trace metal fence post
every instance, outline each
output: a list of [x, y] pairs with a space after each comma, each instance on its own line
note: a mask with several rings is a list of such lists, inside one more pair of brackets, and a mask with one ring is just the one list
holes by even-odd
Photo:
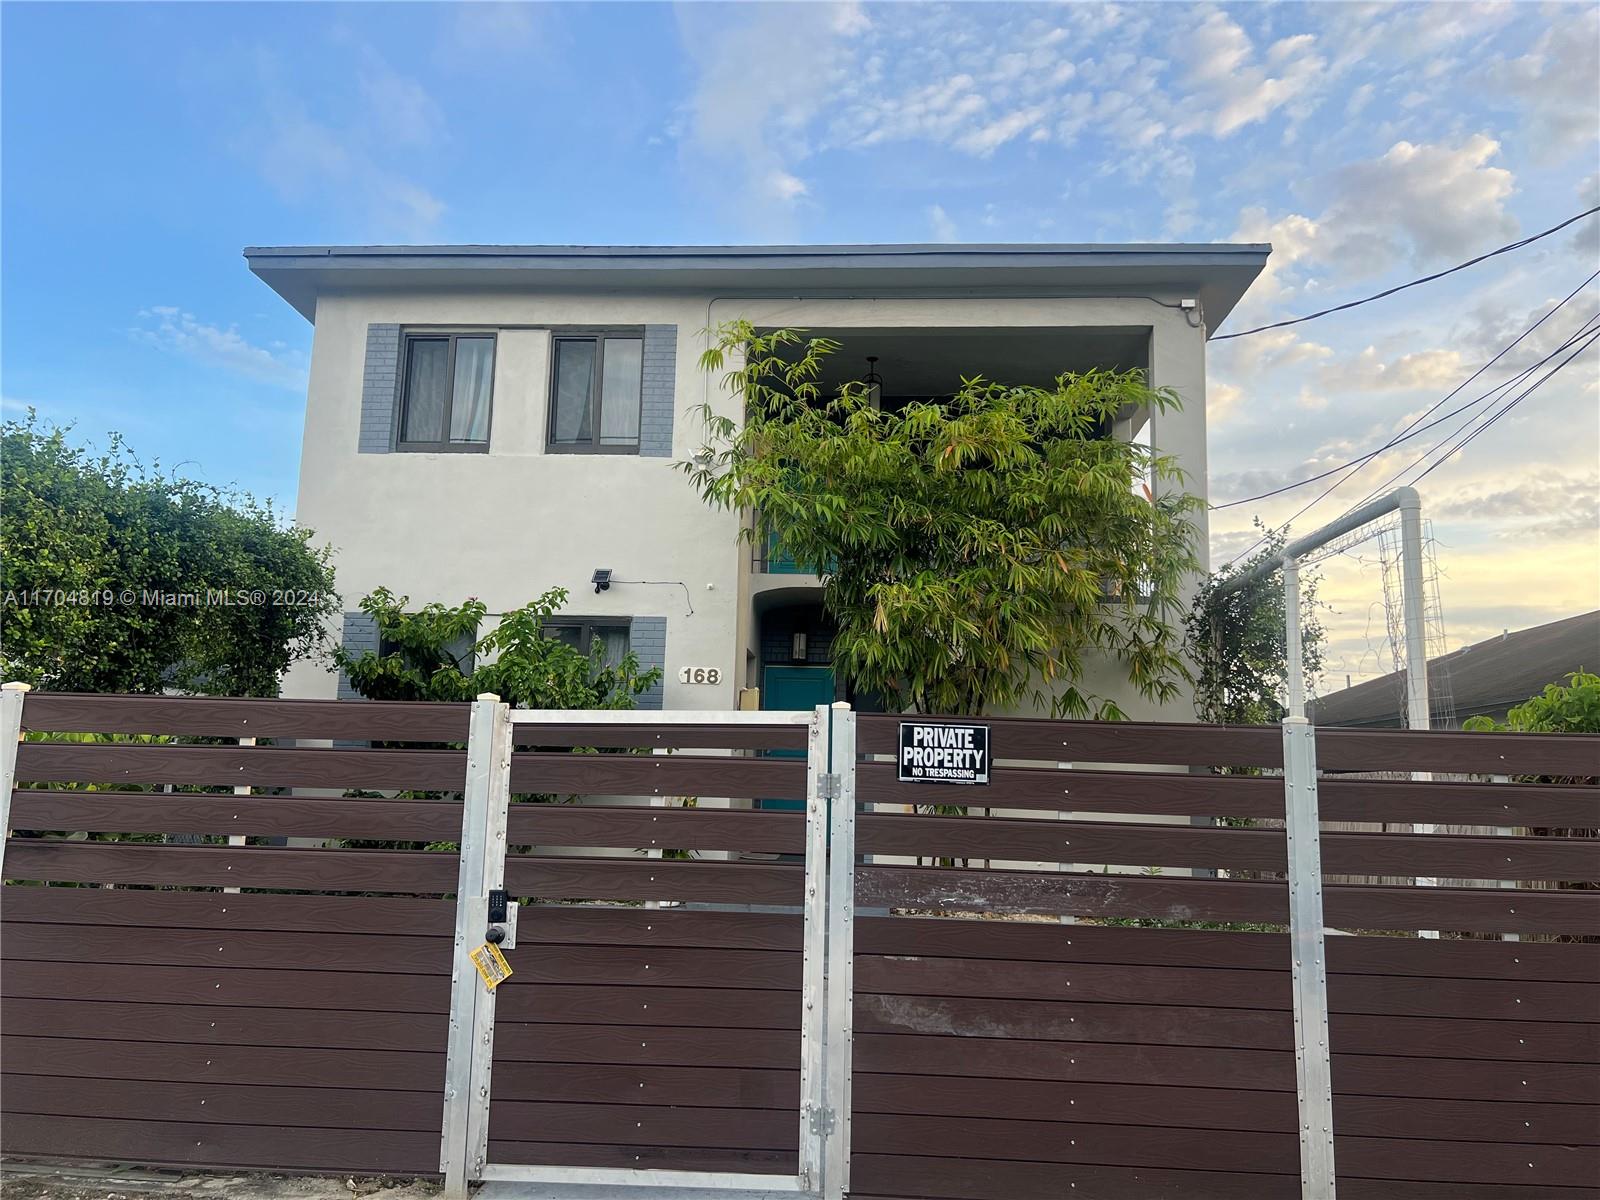
[[1335, 1160], [1319, 815], [1314, 729], [1303, 716], [1291, 716], [1283, 720], [1284, 770], [1292, 984], [1302, 1191], [1303, 1200], [1335, 1200]]
[[[487, 924], [490, 878], [503, 879], [505, 842], [505, 808], [508, 797], [510, 730], [508, 708], [493, 694], [479, 695], [471, 708], [460, 849], [440, 1163], [447, 1197], [465, 1197], [480, 1124], [487, 1130], [487, 1073], [480, 1084], [476, 1069], [492, 1050], [492, 1042], [484, 1045], [480, 1026], [492, 1020], [492, 993], [484, 988], [468, 955], [483, 941]], [[497, 846], [490, 836], [497, 808], [500, 838]]]
[[828, 854], [827, 1037], [827, 1106], [833, 1118], [826, 1125], [824, 1182], [826, 1200], [843, 1200], [849, 1190], [851, 1127], [851, 1086], [853, 1062], [853, 986], [856, 792], [856, 713], [840, 702], [829, 711], [829, 768], [833, 781]]
[[828, 1118], [828, 1104], [825, 1048], [828, 1030], [826, 975], [828, 802], [833, 790], [828, 763], [829, 707], [817, 706], [808, 725], [801, 1034], [801, 1097], [798, 1175], [807, 1191], [820, 1193], [823, 1178], [825, 1129]]
[[24, 698], [31, 685], [19, 682], [10, 682], [0, 685], [0, 869], [3, 869], [5, 843], [10, 839], [10, 812], [15, 779], [15, 766], [22, 733], [21, 721]]

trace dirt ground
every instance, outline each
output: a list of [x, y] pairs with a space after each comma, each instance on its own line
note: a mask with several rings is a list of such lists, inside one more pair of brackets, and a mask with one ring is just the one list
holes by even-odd
[[237, 1200], [433, 1200], [441, 1191], [436, 1183], [405, 1179], [361, 1177], [282, 1176], [263, 1174], [168, 1172], [132, 1168], [40, 1165], [8, 1163], [0, 1164], [0, 1197], [4, 1200]]

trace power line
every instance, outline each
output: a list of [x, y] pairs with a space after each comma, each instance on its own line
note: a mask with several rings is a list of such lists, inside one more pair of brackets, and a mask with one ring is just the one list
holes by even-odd
[[1369, 459], [1479, 402], [1483, 396], [1417, 429], [1418, 422], [1430, 416], [1506, 355], [1576, 296], [1600, 275], [1600, 271], [1596, 271], [1509, 344], [1503, 348], [1439, 401], [1417, 417], [1388, 442], [1368, 453], [1317, 474], [1257, 495], [1211, 507], [1213, 512], [1260, 501], [1305, 486]]
[[1492, 258], [1524, 247], [1559, 231], [1576, 222], [1600, 211], [1600, 206], [1596, 206], [1539, 233], [1501, 247], [1447, 269], [1385, 290], [1370, 296], [1305, 315], [1234, 333], [1213, 336], [1210, 341], [1229, 340], [1307, 322], [1330, 314], [1354, 308], [1447, 276]]
[[[1434, 454], [1450, 446], [1452, 439], [1460, 439], [1478, 421], [1488, 417], [1487, 421], [1446, 452], [1447, 458], [1484, 428], [1528, 397], [1579, 354], [1600, 339], [1600, 328], [1590, 329], [1597, 318], [1591, 318], [1580, 331], [1540, 361], [1517, 376], [1513, 382], [1521, 382], [1534, 371], [1567, 350], [1576, 347], [1570, 355], [1547, 372], [1499, 410], [1492, 413], [1481, 413], [1463, 423], [1451, 434], [1407, 464], [1350, 507], [1355, 508], [1382, 494]], [[1430, 467], [1410, 482], [1414, 484], [1434, 468]]]
[[1587, 340], [1542, 377], [1484, 421], [1479, 427], [1460, 440], [1435, 462], [1410, 481], [1413, 486], [1446, 462], [1521, 403], [1547, 381], [1570, 363], [1575, 358], [1600, 340], [1600, 329], [1588, 334]]
[[[1233, 556], [1219, 571], [1225, 571], [1229, 567], [1247, 557], [1268, 541], [1270, 537], [1287, 529], [1297, 520], [1357, 474], [1380, 454], [1393, 446], [1400, 439], [1396, 438], [1368, 454], [1333, 469], [1334, 473], [1350, 468], [1342, 478], [1336, 480], [1282, 523], [1241, 552]], [[1486, 391], [1475, 399], [1430, 423], [1430, 427], [1476, 406], [1500, 393], [1520, 383], [1535, 371], [1586, 336], [1591, 325], [1600, 318], [1599, 314], [1586, 321], [1580, 330], [1539, 360]], [[1471, 424], [1471, 419], [1435, 446], [1424, 452], [1424, 458]], [[1368, 494], [1368, 500], [1381, 492], [1381, 487]]]

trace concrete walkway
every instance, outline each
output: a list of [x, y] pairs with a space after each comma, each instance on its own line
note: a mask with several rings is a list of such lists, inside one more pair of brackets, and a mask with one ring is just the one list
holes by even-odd
[[63, 1165], [0, 1162], [0, 1192], [6, 1200], [436, 1200], [441, 1190], [436, 1182], [406, 1179], [336, 1176], [291, 1176], [231, 1172], [197, 1173], [108, 1165]]

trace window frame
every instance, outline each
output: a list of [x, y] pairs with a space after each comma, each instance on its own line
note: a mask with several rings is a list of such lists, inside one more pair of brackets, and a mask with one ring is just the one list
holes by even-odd
[[[617, 454], [639, 456], [642, 432], [644, 395], [643, 372], [644, 327], [601, 327], [551, 329], [548, 380], [548, 399], [546, 415], [545, 448], [547, 453], [576, 454]], [[632, 443], [623, 445], [605, 445], [600, 442], [604, 398], [603, 391], [605, 342], [610, 339], [640, 341], [641, 357], [639, 396], [639, 430]], [[590, 416], [591, 438], [589, 442], [556, 442], [554, 436], [556, 427], [557, 375], [559, 364], [558, 344], [563, 341], [594, 342], [597, 350], [593, 367]]]
[[[402, 331], [400, 361], [394, 416], [394, 453], [488, 453], [492, 441], [495, 404], [494, 376], [499, 367], [498, 330], [445, 328], [437, 329], [418, 328]], [[442, 430], [445, 436], [443, 441], [426, 441], [404, 440], [404, 436], [410, 365], [410, 348], [414, 341], [446, 340], [448, 344], [446, 375], [450, 385], [442, 420]], [[483, 442], [451, 442], [448, 436], [453, 413], [456, 354], [457, 341], [463, 338], [488, 338], [491, 342], [492, 362], [489, 403], [489, 422]]]

